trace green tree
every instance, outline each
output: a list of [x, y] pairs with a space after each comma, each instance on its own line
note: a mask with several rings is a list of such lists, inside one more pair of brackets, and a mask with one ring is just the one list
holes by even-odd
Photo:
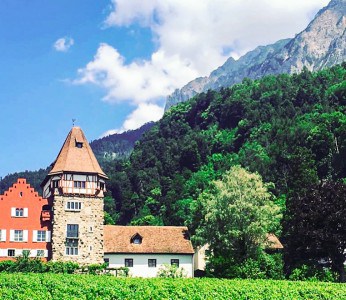
[[198, 210], [202, 211], [202, 218], [196, 232], [195, 240], [200, 244], [208, 243], [210, 246], [210, 260], [211, 268], [216, 276], [221, 276], [232, 277], [229, 271], [234, 264], [240, 264], [249, 259], [256, 259], [262, 254], [267, 242], [266, 234], [274, 231], [278, 228], [281, 217], [279, 206], [274, 204], [272, 195], [268, 190], [270, 185], [262, 182], [262, 178], [258, 174], [250, 173], [239, 166], [234, 166], [224, 174], [221, 180], [214, 181], [211, 188], [202, 193], [198, 199], [199, 203]]

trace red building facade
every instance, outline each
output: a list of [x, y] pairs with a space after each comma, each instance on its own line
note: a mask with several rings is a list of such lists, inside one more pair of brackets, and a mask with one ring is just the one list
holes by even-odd
[[48, 202], [48, 200], [41, 197], [38, 194], [30, 185], [26, 183], [26, 179], [19, 178], [15, 184], [11, 187], [2, 195], [0, 195], [0, 261], [5, 260], [13, 259], [17, 256], [19, 256], [28, 251], [30, 257], [39, 257], [46, 261], [50, 259], [51, 255], [51, 206]]

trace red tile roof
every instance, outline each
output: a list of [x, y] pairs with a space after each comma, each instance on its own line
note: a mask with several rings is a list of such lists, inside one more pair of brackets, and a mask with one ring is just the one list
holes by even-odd
[[[103, 177], [107, 178], [107, 177], [100, 167], [92, 150], [81, 128], [77, 127], [73, 127], [69, 133], [55, 161], [51, 170], [48, 175], [52, 175], [64, 172], [92, 173], [96, 173]], [[77, 147], [78, 142], [82, 146], [81, 148]]]
[[[104, 225], [104, 253], [160, 253], [193, 254], [194, 252], [191, 242], [188, 237], [189, 237], [187, 227], [165, 226], [126, 226]], [[142, 237], [142, 244], [135, 244], [130, 241], [137, 234]]]

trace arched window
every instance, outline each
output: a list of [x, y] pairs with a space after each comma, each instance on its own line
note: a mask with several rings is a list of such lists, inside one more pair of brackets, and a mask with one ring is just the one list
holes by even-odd
[[137, 233], [136, 234], [132, 236], [131, 241], [131, 243], [136, 244], [141, 244], [142, 242], [142, 236]]

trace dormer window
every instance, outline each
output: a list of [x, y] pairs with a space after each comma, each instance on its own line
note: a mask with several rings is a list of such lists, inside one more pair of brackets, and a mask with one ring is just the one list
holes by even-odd
[[142, 242], [142, 238], [138, 233], [134, 235], [131, 239], [131, 243], [136, 244], [141, 244]]
[[82, 148], [83, 146], [83, 142], [80, 142], [76, 141], [75, 144], [77, 148]]

